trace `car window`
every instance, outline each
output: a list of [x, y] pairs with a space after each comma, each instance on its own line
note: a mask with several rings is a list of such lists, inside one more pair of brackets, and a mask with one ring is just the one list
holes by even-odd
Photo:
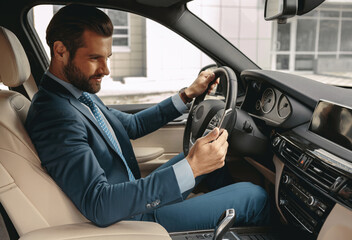
[[195, 0], [187, 4], [188, 9], [206, 22], [263, 69], [284, 71], [302, 75], [325, 83], [342, 86], [352, 86], [352, 0], [335, 1], [331, 0], [326, 1], [316, 9], [307, 14], [289, 19], [287, 24], [279, 24], [275, 21], [270, 22], [264, 21], [264, 0]]
[[0, 83], [0, 89], [4, 90], [8, 90], [8, 87], [6, 86], [1, 82]]
[[[215, 63], [210, 58], [184, 39], [170, 30], [159, 24], [153, 21], [137, 15], [121, 11], [109, 9], [100, 9], [107, 13], [111, 19], [114, 25], [113, 42], [113, 53], [109, 60], [110, 75], [104, 78], [102, 83], [102, 87], [98, 95], [102, 99], [105, 104], [127, 104], [156, 103], [176, 93], [182, 88], [190, 85], [197, 76], [201, 68], [207, 65]], [[54, 5], [40, 5], [34, 7], [29, 13], [29, 19], [33, 19], [33, 26], [49, 58], [50, 58], [50, 51], [45, 40], [45, 33], [47, 25], [52, 17], [62, 6]]]

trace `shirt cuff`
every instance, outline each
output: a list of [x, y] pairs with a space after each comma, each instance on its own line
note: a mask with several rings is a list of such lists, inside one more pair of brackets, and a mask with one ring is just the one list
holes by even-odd
[[181, 114], [182, 114], [188, 110], [188, 108], [185, 103], [184, 103], [179, 95], [180, 94], [176, 94], [172, 96], [172, 101], [175, 107], [179, 112]]
[[185, 159], [182, 160], [173, 165], [174, 172], [179, 186], [180, 192], [183, 193], [189, 190], [195, 186], [195, 181], [194, 177], [193, 172], [187, 160]]

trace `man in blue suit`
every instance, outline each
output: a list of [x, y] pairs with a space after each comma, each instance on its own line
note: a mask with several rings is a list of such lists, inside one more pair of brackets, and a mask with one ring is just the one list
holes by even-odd
[[[156, 130], [181, 115], [186, 109], [185, 103], [204, 92], [214, 77], [213, 72], [202, 72], [190, 87], [152, 107], [133, 115], [107, 108], [95, 94], [100, 90], [102, 77], [109, 74], [107, 60], [111, 55], [113, 26], [107, 15], [94, 7], [72, 4], [61, 9], [52, 19], [47, 29], [47, 42], [51, 50], [51, 61], [49, 69], [44, 75], [38, 92], [35, 96], [29, 111], [25, 126], [37, 150], [43, 166], [86, 218], [100, 226], [106, 226], [121, 220], [156, 221], [170, 231], [192, 230], [214, 228], [219, 217], [225, 209], [234, 208], [237, 216], [236, 225], [266, 224], [268, 220], [268, 202], [266, 193], [263, 189], [250, 183], [239, 183], [230, 185], [231, 181], [223, 167], [228, 145], [227, 140], [228, 133], [224, 130], [215, 129], [206, 136], [198, 139], [186, 158], [181, 154], [168, 162], [145, 178], [141, 178], [137, 162], [130, 141], [143, 136]], [[225, 173], [222, 180], [217, 179], [219, 189], [185, 201], [185, 198], [199, 181], [213, 171]]]

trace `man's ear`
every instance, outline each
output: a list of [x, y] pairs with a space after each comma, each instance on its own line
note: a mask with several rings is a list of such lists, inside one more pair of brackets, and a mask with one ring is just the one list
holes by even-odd
[[55, 59], [64, 63], [65, 64], [66, 64], [69, 58], [69, 53], [67, 49], [64, 44], [60, 41], [55, 41], [53, 45], [53, 51]]

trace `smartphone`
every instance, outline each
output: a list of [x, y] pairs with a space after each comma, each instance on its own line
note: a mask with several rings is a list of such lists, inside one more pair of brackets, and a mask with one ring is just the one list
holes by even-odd
[[[232, 108], [226, 110], [225, 111], [220, 120], [217, 126], [218, 127], [220, 128], [218, 129], [224, 128], [228, 120], [228, 116], [229, 118], [231, 111], [232, 113]], [[226, 122], [225, 120], [226, 118]]]

